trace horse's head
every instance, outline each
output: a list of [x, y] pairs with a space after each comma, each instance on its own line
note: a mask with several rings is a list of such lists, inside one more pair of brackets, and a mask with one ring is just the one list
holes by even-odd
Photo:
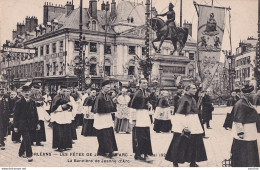
[[150, 18], [149, 22], [153, 30], [156, 31], [160, 30], [164, 25], [165, 27], [165, 23], [161, 18], [155, 17], [151, 19]]

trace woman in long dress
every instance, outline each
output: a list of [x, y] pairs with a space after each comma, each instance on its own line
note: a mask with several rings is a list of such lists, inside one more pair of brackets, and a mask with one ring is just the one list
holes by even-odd
[[122, 93], [117, 99], [117, 112], [115, 118], [115, 130], [117, 133], [121, 132], [130, 133], [132, 131], [132, 127], [129, 120], [130, 120], [130, 111], [128, 105], [130, 101], [130, 96], [127, 95], [127, 89], [125, 88], [122, 89]]
[[162, 96], [159, 100], [158, 105], [157, 105], [155, 113], [156, 113], [155, 117], [154, 126], [153, 130], [158, 133], [161, 132], [167, 132], [171, 131], [172, 125], [170, 115], [170, 107], [168, 99], [168, 92], [166, 91], [162, 91]]

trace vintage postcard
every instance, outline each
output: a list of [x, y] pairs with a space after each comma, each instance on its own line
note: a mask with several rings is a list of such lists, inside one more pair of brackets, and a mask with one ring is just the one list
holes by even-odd
[[0, 165], [2, 169], [25, 167], [220, 167], [259, 167], [260, 131], [260, 50], [259, 45], [260, 35], [260, 0], [254, 0], [84, 0], [0, 0]]

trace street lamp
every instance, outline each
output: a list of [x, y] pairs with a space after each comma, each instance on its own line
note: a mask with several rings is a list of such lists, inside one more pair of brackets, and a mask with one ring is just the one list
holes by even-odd
[[233, 89], [233, 75], [234, 71], [232, 65], [233, 67], [233, 57], [229, 52], [229, 55], [227, 55], [227, 59], [229, 66], [229, 88], [231, 92]]
[[162, 88], [162, 80], [163, 68], [159, 68], [160, 80], [160, 91]]
[[108, 0], [105, 4], [104, 2], [104, 0], [101, 6], [102, 10], [105, 10], [106, 11], [105, 16], [106, 20], [105, 25], [105, 36], [104, 51], [104, 56], [103, 67], [103, 71], [104, 79], [106, 74], [105, 71], [105, 61], [107, 49], [107, 25], [108, 27], [107, 20], [107, 13], [110, 9], [110, 5]]

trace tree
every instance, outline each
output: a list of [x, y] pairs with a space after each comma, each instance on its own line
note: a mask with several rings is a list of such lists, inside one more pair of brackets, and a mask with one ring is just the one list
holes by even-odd
[[152, 60], [150, 57], [145, 59], [140, 59], [139, 64], [139, 65], [141, 69], [145, 79], [147, 79], [147, 81], [149, 80], [149, 76], [151, 75], [153, 63], [152, 64]]

